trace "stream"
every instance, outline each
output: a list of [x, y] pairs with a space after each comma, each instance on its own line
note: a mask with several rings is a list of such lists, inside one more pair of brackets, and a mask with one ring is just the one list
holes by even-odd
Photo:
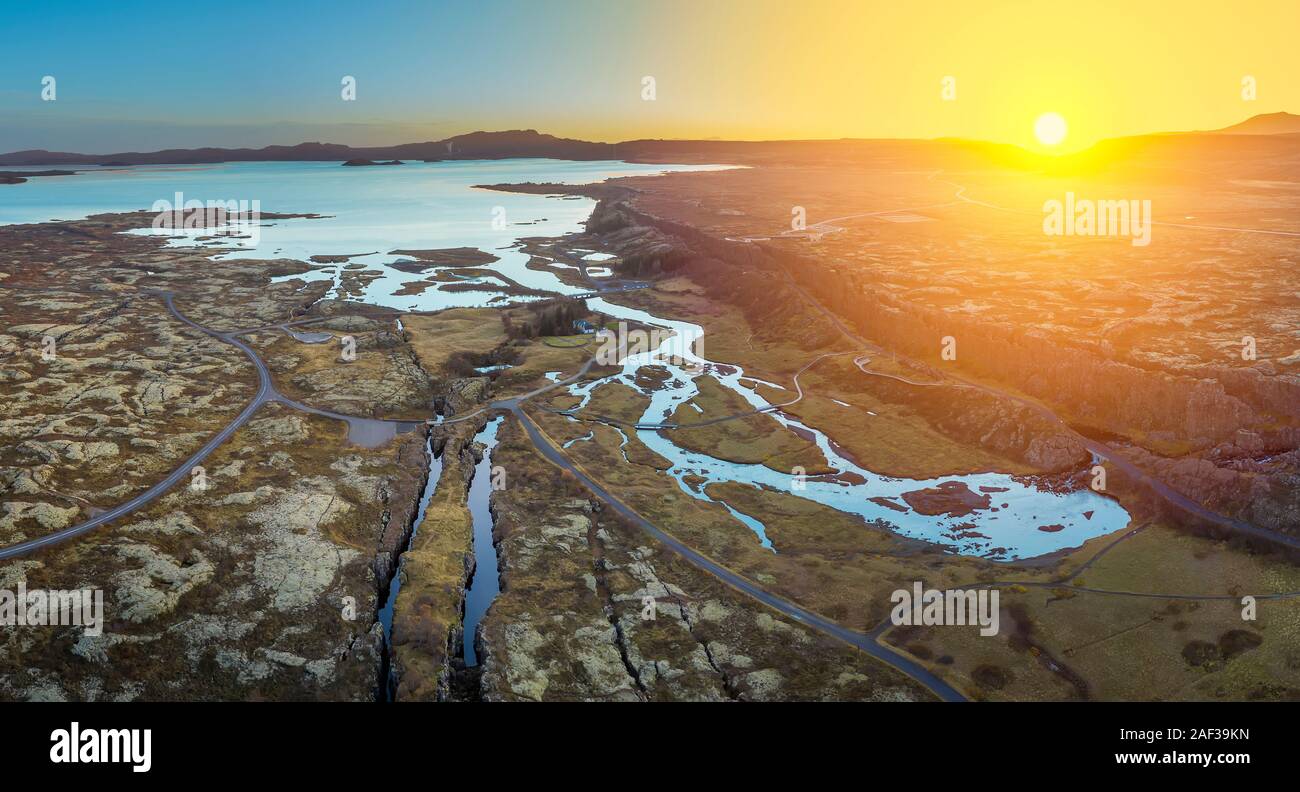
[[[531, 182], [593, 183], [614, 176], [725, 168], [717, 165], [636, 165], [625, 163], [519, 159], [408, 164], [399, 169], [349, 169], [330, 162], [221, 163], [199, 169], [158, 167], [103, 170], [64, 179], [37, 179], [17, 190], [0, 223], [82, 217], [98, 212], [135, 210], [177, 193], [210, 199], [258, 195], [266, 212], [319, 212], [312, 219], [281, 219], [261, 224], [249, 239], [218, 241], [212, 258], [307, 259], [316, 254], [346, 255], [351, 264], [313, 267], [309, 273], [278, 275], [273, 282], [333, 280], [336, 298], [344, 270], [361, 265], [377, 277], [361, 279], [354, 300], [406, 310], [434, 311], [445, 308], [523, 302], [485, 284], [486, 291], [449, 292], [441, 281], [416, 294], [401, 294], [405, 287], [428, 276], [389, 265], [408, 258], [407, 249], [474, 247], [493, 254], [497, 261], [484, 265], [529, 288], [570, 295], [586, 289], [564, 283], [555, 272], [528, 268], [529, 255], [521, 250], [523, 236], [556, 238], [581, 229], [596, 203], [591, 199], [481, 190], [474, 185]], [[1117, 502], [1088, 490], [1057, 494], [997, 472], [913, 480], [880, 475], [860, 467], [840, 453], [832, 438], [778, 411], [771, 418], [813, 440], [839, 476], [798, 479], [791, 473], [723, 460], [677, 447], [670, 431], [633, 429], [647, 446], [673, 463], [668, 473], [688, 496], [707, 501], [706, 484], [728, 482], [792, 494], [871, 521], [882, 521], [899, 534], [939, 544], [954, 553], [1005, 561], [1048, 554], [1124, 528], [1130, 517]], [[768, 407], [738, 365], [710, 362], [696, 346], [704, 328], [593, 298], [587, 304], [616, 320], [642, 323], [675, 331], [657, 350], [629, 356], [616, 377], [651, 399], [641, 423], [659, 423], [698, 392], [694, 379], [704, 370], [755, 408]], [[901, 502], [901, 494], [954, 481], [991, 496], [989, 507], [961, 517], [921, 515]], [[636, 385], [635, 372], [642, 365], [664, 365], [672, 376], [665, 387], [653, 391]], [[760, 514], [745, 514], [723, 503], [760, 545], [775, 553]], [[481, 580], [474, 587], [475, 608], [491, 598]], [[585, 399], [598, 384], [571, 386], [570, 391]], [[584, 250], [586, 261], [613, 262], [606, 254]], [[172, 238], [170, 245], [208, 245], [193, 238]], [[696, 489], [683, 483], [686, 476], [700, 476], [705, 483]], [[476, 513], [486, 514], [488, 484], [481, 483], [483, 500]], [[476, 480], [490, 480], [489, 465]], [[386, 633], [391, 630], [391, 613], [384, 616]], [[501, 225], [490, 221], [499, 215], [509, 219]], [[491, 545], [476, 541], [476, 552]]]
[[[869, 521], [882, 520], [899, 534], [941, 545], [954, 553], [1007, 561], [1047, 554], [1125, 528], [1130, 517], [1119, 503], [1086, 489], [1062, 494], [1044, 490], [1001, 473], [954, 475], [922, 480], [884, 476], [860, 467], [840, 454], [831, 437], [777, 410], [768, 414], [782, 425], [812, 439], [836, 473], [864, 480], [860, 483], [817, 477], [801, 478], [757, 464], [736, 463], [681, 448], [671, 440], [672, 431], [636, 429], [637, 435], [649, 448], [673, 463], [668, 471], [683, 492], [698, 500], [713, 501], [705, 492], [706, 484], [730, 482], [773, 490], [812, 500]], [[646, 312], [591, 298], [588, 307], [621, 320], [644, 323], [674, 331], [657, 348], [624, 358], [622, 373], [597, 382], [574, 384], [568, 391], [585, 402], [601, 383], [618, 380], [648, 397], [650, 402], [638, 423], [653, 424], [665, 421], [679, 406], [699, 393], [694, 380], [705, 371], [757, 410], [770, 405], [741, 381], [755, 381], [734, 363], [717, 364], [698, 354], [697, 343], [704, 335], [703, 327], [689, 322], [663, 319]], [[962, 516], [924, 515], [906, 507], [901, 494], [953, 481], [963, 483], [973, 492], [991, 494], [990, 508]], [[671, 374], [657, 391], [637, 384], [636, 371], [644, 365], [661, 365]], [[752, 531], [762, 547], [773, 550], [761, 520], [721, 503], [734, 517]], [[683, 481], [690, 474], [706, 480], [696, 490]], [[870, 498], [888, 499], [893, 509]], [[1055, 531], [1038, 530], [1039, 526], [1059, 526]]]
[[482, 459], [476, 464], [468, 495], [468, 501], [473, 523], [473, 550], [475, 558], [475, 570], [466, 593], [463, 626], [463, 657], [466, 668], [479, 665], [474, 645], [478, 626], [500, 590], [498, 555], [493, 536], [494, 521], [489, 507], [489, 501], [492, 490], [492, 470], [491, 453], [497, 442], [497, 432], [504, 417], [496, 416], [474, 438], [485, 446]]

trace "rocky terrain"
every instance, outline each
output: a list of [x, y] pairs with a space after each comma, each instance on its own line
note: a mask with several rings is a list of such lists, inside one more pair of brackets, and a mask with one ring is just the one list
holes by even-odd
[[487, 700], [736, 700], [751, 701], [815, 699], [900, 701], [926, 699], [928, 694], [897, 672], [752, 603], [663, 550], [589, 498], [575, 480], [557, 477], [531, 447], [517, 423], [505, 424], [493, 459], [507, 470], [509, 485], [492, 496], [501, 563], [502, 592], [484, 622], [480, 642], [484, 658], [480, 695]]
[[[8, 543], [58, 530], [139, 493], [199, 447], [209, 434], [233, 418], [257, 389], [253, 369], [236, 349], [190, 329], [168, 312], [156, 292], [187, 278], [186, 268], [196, 264], [193, 254], [161, 252], [155, 241], [115, 233], [139, 222], [121, 216], [82, 223], [0, 228], [0, 256], [5, 258], [0, 287], [0, 373], [8, 397], [0, 408], [0, 490], [5, 496], [0, 512], [0, 535]], [[249, 290], [247, 301], [230, 317], [252, 322], [290, 310], [287, 290]], [[224, 287], [239, 292], [248, 274], [217, 268], [203, 294], [214, 298]]]
[[387, 527], [410, 519], [421, 470], [398, 463], [412, 437], [374, 452], [355, 449], [336, 456], [346, 430], [340, 423], [272, 406], [244, 428], [212, 457], [205, 490], [178, 488], [109, 531], [41, 555], [0, 564], [0, 588], [12, 589], [22, 580], [28, 588], [67, 589], [89, 586], [105, 589], [105, 630], [96, 638], [77, 627], [6, 630], [0, 643], [0, 698], [33, 700], [232, 699], [374, 699], [383, 654], [382, 635], [375, 620], [378, 585], [375, 560]]
[[[73, 627], [6, 631], [0, 662], [0, 698], [320, 698], [375, 699], [387, 662], [377, 612], [410, 536], [428, 466], [423, 432], [388, 432], [388, 442], [358, 444], [350, 423], [269, 403], [165, 496], [85, 538], [24, 558], [0, 562], [1, 589], [103, 587], [108, 626], [98, 638]], [[1, 413], [0, 540], [7, 545], [59, 531], [129, 499], [162, 478], [240, 412], [258, 390], [255, 368], [238, 349], [187, 324], [168, 311], [162, 295], [171, 293], [180, 315], [218, 331], [239, 330], [268, 366], [279, 391], [312, 407], [352, 415], [404, 415], [419, 419], [481, 402], [486, 381], [440, 380], [439, 392], [390, 312], [320, 298], [328, 284], [268, 283], [272, 276], [306, 271], [298, 262], [212, 262], [210, 249], [163, 248], [157, 239], [119, 233], [148, 223], [143, 215], [116, 215], [69, 223], [1, 228], [5, 263], [0, 273], [0, 343], [6, 399]], [[357, 341], [355, 360], [340, 360], [340, 339], [347, 334]], [[308, 309], [321, 319], [293, 330], [276, 324], [303, 319]]]
[[[1157, 173], [1144, 181], [1130, 175], [1137, 158], [1124, 148], [1102, 175], [1050, 174], [972, 166], [950, 175], [896, 173], [868, 161], [847, 159], [834, 173], [822, 168], [764, 168], [622, 180], [622, 192], [604, 197], [587, 228], [610, 248], [628, 274], [688, 273], [716, 298], [741, 306], [763, 335], [800, 338], [809, 347], [822, 346], [835, 327], [806, 321], [796, 285], [831, 310], [853, 331], [940, 374], [951, 372], [989, 382], [1046, 403], [1081, 435], [1144, 449], [1134, 455], [1149, 471], [1176, 470], [1181, 492], [1281, 532], [1299, 532], [1295, 450], [1300, 443], [1300, 367], [1294, 243], [1286, 236], [1156, 225], [1151, 245], [1136, 248], [1124, 240], [1052, 237], [1042, 234], [1040, 200], [1072, 190], [1081, 194], [1150, 196], [1158, 216], [1186, 224], [1286, 230], [1276, 218], [1296, 215], [1294, 194], [1239, 177], [1270, 167], [1284, 173], [1300, 154], [1272, 143], [1267, 161], [1254, 142], [1216, 145], [1199, 184], [1165, 180], [1192, 142], [1150, 142], [1141, 152]], [[1076, 467], [1085, 456], [1077, 442], [1047, 426], [1016, 439], [1017, 425], [1039, 422], [1032, 412], [970, 392], [935, 395], [898, 387], [955, 437], [1005, 444], [1008, 455], [1052, 470]], [[1189, 196], [1211, 194], [1220, 208], [1210, 214], [1189, 205]], [[791, 231], [791, 206], [806, 211], [808, 227]], [[952, 339], [953, 360], [943, 358], [945, 339]], [[997, 412], [1002, 429], [988, 431]], [[818, 226], [820, 217], [842, 218]]]
[[[719, 383], [731, 365], [745, 368], [745, 387], [831, 438], [837, 452], [882, 475], [934, 480], [881, 505], [959, 519], [991, 508], [993, 490], [947, 480], [961, 473], [998, 471], [1058, 492], [1086, 487], [1098, 464], [1132, 520], [1125, 531], [1020, 562], [961, 555], [776, 488], [669, 475], [670, 463], [632, 430], [651, 400], [624, 382], [597, 383], [586, 402], [549, 385], [566, 376], [609, 377], [573, 320], [603, 321], [579, 301], [403, 314], [351, 301], [379, 272], [344, 255], [299, 261], [210, 260], [221, 238], [183, 249], [125, 231], [149, 224], [144, 213], [0, 228], [0, 386], [8, 397], [0, 407], [0, 547], [58, 532], [136, 497], [235, 422], [198, 472], [105, 528], [0, 564], [0, 589], [102, 587], [108, 623], [98, 638], [75, 626], [0, 633], [0, 699], [391, 699], [406, 701], [931, 699], [933, 692], [898, 670], [745, 596], [673, 553], [609, 505], [615, 501], [766, 592], [888, 647], [972, 699], [1287, 698], [1300, 689], [1290, 640], [1298, 613], [1291, 599], [1264, 600], [1259, 621], [1243, 625], [1234, 597], [1300, 589], [1293, 560], [1262, 542], [1208, 529], [1143, 481], [1150, 476], [1208, 508], [1279, 534], [1300, 533], [1300, 425], [1293, 245], [1280, 236], [1160, 226], [1151, 247], [1043, 237], [1033, 210], [1038, 197], [1064, 189], [1151, 191], [1167, 218], [1277, 231], [1293, 196], [1262, 185], [1259, 161], [1221, 162], [1195, 177], [1221, 201], [1212, 217], [1164, 179], [993, 170], [986, 153], [866, 143], [806, 152], [776, 167], [634, 179], [599, 186], [523, 185], [520, 190], [600, 198], [584, 232], [559, 240], [523, 240], [530, 266], [590, 286], [574, 263], [599, 250], [617, 278], [653, 281], [654, 288], [601, 295], [604, 300], [703, 325], [714, 368], [668, 420], [680, 425], [743, 413], [748, 403]], [[830, 471], [809, 431], [753, 415], [660, 435], [719, 459], [818, 476]], [[918, 579], [933, 587], [998, 586], [1005, 632], [989, 641], [968, 632], [888, 627], [889, 592]], [[493, 414], [503, 415], [492, 460], [505, 477], [491, 497], [498, 568], [476, 567], [468, 492], [484, 447], [474, 441]], [[430, 280], [489, 273], [495, 254], [459, 248], [405, 251], [392, 269]], [[465, 634], [466, 587], [480, 575], [499, 575], [501, 590], [475, 634]], [[647, 364], [628, 379], [649, 393], [668, 384], [669, 369]], [[525, 422], [598, 488], [544, 459]], [[897, 157], [924, 151], [920, 164], [949, 167], [898, 172]], [[265, 362], [275, 393], [261, 402], [255, 358]], [[1044, 520], [1024, 528], [1068, 537], [1066, 524]], [[808, 225], [789, 233], [792, 206], [806, 210]], [[516, 413], [486, 405], [529, 394]], [[1098, 442], [1136, 468], [1098, 458]], [[761, 515], [762, 541], [738, 515]], [[333, 280], [281, 278], [327, 269]], [[1243, 338], [1253, 338], [1258, 356], [1242, 360]], [[1244, 158], [1227, 140], [1216, 156]], [[507, 295], [531, 291], [502, 277]], [[465, 667], [466, 643], [482, 664]]]
[[[251, 361], [237, 349], [179, 318], [219, 332], [238, 331], [268, 368], [278, 393], [315, 411], [415, 422], [437, 414], [468, 419], [423, 431], [389, 430], [386, 441], [358, 442], [355, 423], [287, 405], [265, 404], [206, 459], [198, 474], [108, 527], [28, 557], [0, 562], [0, 588], [103, 588], [107, 622], [102, 636], [74, 627], [8, 631], [0, 648], [0, 699], [375, 699], [389, 686], [396, 701], [529, 698], [765, 700], [795, 698], [917, 699], [929, 695], [905, 677], [764, 610], [646, 543], [631, 527], [611, 518], [572, 480], [555, 490], [556, 473], [529, 449], [512, 419], [503, 426], [500, 456], [511, 485], [494, 495], [503, 592], [478, 638], [483, 665], [469, 670], [462, 663], [464, 590], [475, 571], [466, 495], [473, 466], [484, 450], [472, 441], [488, 416], [475, 414], [496, 390], [519, 393], [536, 388], [549, 370], [575, 372], [591, 353], [518, 333], [542, 320], [545, 307], [407, 316], [324, 297], [328, 283], [270, 283], [270, 277], [306, 271], [300, 262], [211, 261], [211, 249], [164, 248], [157, 240], [120, 233], [143, 223], [140, 215], [116, 215], [69, 223], [3, 228], [7, 260], [0, 288], [5, 384], [22, 398], [8, 400], [3, 415], [3, 542], [10, 544], [67, 528], [130, 498], [165, 476], [252, 401], [259, 382]], [[491, 261], [460, 251], [410, 251], [416, 261], [460, 265]], [[391, 651], [386, 648], [380, 612], [396, 574]], [[356, 359], [339, 358], [344, 336], [356, 340]], [[509, 371], [462, 377], [505, 360]], [[655, 597], [654, 619], [641, 619], [645, 596]], [[438, 463], [431, 481], [426, 446]], [[424, 488], [433, 492], [417, 521]], [[537, 599], [538, 585], [559, 598]]]

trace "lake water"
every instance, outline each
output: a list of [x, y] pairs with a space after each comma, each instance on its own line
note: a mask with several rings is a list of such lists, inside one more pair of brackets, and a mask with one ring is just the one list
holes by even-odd
[[[181, 191], [187, 200], [259, 200], [263, 212], [324, 214], [326, 218], [267, 221], [256, 243], [236, 253], [213, 253], [218, 257], [285, 258], [306, 259], [312, 255], [361, 255], [353, 260], [383, 273], [365, 288], [365, 301], [406, 310], [499, 304], [505, 299], [499, 291], [449, 292], [431, 288], [419, 295], [393, 295], [402, 285], [425, 277], [384, 266], [400, 257], [393, 250], [475, 247], [501, 257], [488, 267], [528, 287], [567, 294], [583, 291], [563, 284], [551, 273], [526, 269], [528, 257], [517, 249], [521, 237], [558, 236], [580, 229], [595, 201], [475, 190], [473, 184], [533, 182], [589, 183], [612, 177], [720, 167], [528, 160], [429, 163], [353, 168], [335, 162], [252, 163], [97, 170], [73, 177], [34, 178], [24, 185], [0, 187], [0, 223], [74, 219], [98, 212], [145, 210]], [[945, 477], [922, 481], [882, 476], [859, 467], [836, 452], [833, 439], [777, 412], [773, 418], [812, 437], [834, 469], [862, 477], [865, 483], [809, 479], [798, 489], [793, 476], [758, 465], [736, 464], [679, 448], [665, 431], [635, 430], [642, 441], [673, 463], [669, 473], [690, 497], [710, 499], [682, 482], [689, 473], [711, 482], [731, 481], [790, 493], [869, 520], [884, 519], [903, 535], [934, 542], [956, 553], [1005, 560], [1031, 557], [1082, 544], [1085, 540], [1125, 528], [1130, 517], [1118, 503], [1087, 490], [1058, 495], [995, 473]], [[617, 378], [636, 389], [635, 370], [645, 364], [667, 365], [678, 384], [645, 393], [651, 400], [641, 422], [658, 423], [698, 392], [693, 379], [703, 369], [758, 409], [768, 404], [740, 381], [753, 381], [732, 363], [719, 368], [693, 349], [704, 329], [593, 298], [588, 305], [613, 317], [667, 328], [675, 332], [658, 349], [628, 358]], [[980, 486], [1006, 490], [991, 493], [995, 508], [956, 518], [898, 511], [868, 499], [889, 498], [946, 481], [960, 481], [978, 493]], [[723, 503], [761, 546], [775, 552], [760, 514], [744, 514]], [[341, 268], [331, 265], [299, 278], [337, 280]], [[572, 386], [574, 394], [589, 395], [594, 384]], [[1038, 526], [1064, 525], [1058, 532], [1039, 531]]]
[[[529, 257], [516, 249], [519, 237], [556, 236], [579, 230], [596, 203], [588, 198], [533, 195], [477, 189], [473, 185], [522, 182], [584, 184], [621, 176], [651, 175], [667, 171], [714, 170], [724, 166], [632, 164], [614, 161], [577, 162], [543, 159], [425, 162], [411, 161], [399, 166], [344, 167], [338, 162], [260, 162], [88, 169], [72, 177], [38, 177], [0, 191], [0, 224], [79, 219], [95, 213], [150, 210], [158, 200], [175, 204], [177, 192], [187, 201], [258, 201], [264, 213], [327, 215], [320, 219], [268, 220], [259, 228], [256, 244], [244, 240], [240, 250], [216, 258], [307, 259], [313, 255], [353, 255], [354, 261], [383, 271], [365, 290], [364, 301], [405, 310], [436, 310], [447, 307], [488, 305], [497, 295], [489, 292], [443, 292], [433, 287], [420, 295], [396, 296], [403, 283], [422, 277], [381, 266], [406, 257], [391, 253], [398, 250], [474, 247], [501, 257], [492, 268], [525, 286], [563, 293], [579, 293], [551, 274], [526, 269]], [[339, 265], [318, 269], [310, 279], [337, 279]], [[178, 238], [174, 244], [194, 245], [194, 239]], [[219, 243], [228, 247], [241, 241], [226, 239]]]

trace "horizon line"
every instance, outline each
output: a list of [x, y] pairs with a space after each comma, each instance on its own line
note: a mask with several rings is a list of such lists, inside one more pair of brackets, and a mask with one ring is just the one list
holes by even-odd
[[[295, 148], [312, 145], [353, 150], [377, 150], [441, 144], [476, 135], [532, 134], [558, 141], [589, 145], [616, 146], [644, 143], [765, 144], [801, 143], [876, 142], [934, 142], [969, 143], [1016, 149], [1029, 154], [1065, 156], [1090, 150], [1109, 141], [1173, 135], [1220, 134], [1234, 135], [1225, 131], [1258, 119], [1274, 117], [1300, 118], [1300, 114], [1283, 110], [1252, 115], [1239, 122], [1215, 129], [1171, 130], [1155, 131], [1101, 138], [1082, 148], [1064, 152], [1036, 151], [1021, 144], [980, 138], [941, 135], [932, 137], [860, 137], [856, 136], [789, 138], [663, 137], [642, 137], [611, 141], [560, 136], [529, 127], [490, 130], [479, 129], [442, 138], [376, 145], [356, 145], [315, 140], [300, 140], [294, 143], [270, 143], [259, 146], [233, 146], [205, 145], [163, 148], [148, 150], [122, 150], [99, 153], [32, 148], [0, 152], [0, 158], [26, 154], [73, 155], [99, 158], [118, 155], [154, 155], [166, 152], [190, 152], [207, 150], [260, 152], [275, 148]], [[1236, 133], [1244, 137], [1266, 137], [1293, 134], [1300, 132], [1254, 133]], [[267, 125], [290, 125], [290, 121], [276, 121]]]

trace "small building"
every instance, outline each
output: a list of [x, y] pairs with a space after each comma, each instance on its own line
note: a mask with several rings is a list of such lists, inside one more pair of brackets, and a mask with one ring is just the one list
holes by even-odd
[[596, 327], [586, 320], [574, 320], [573, 325], [574, 329], [583, 334], [591, 334], [596, 332]]

